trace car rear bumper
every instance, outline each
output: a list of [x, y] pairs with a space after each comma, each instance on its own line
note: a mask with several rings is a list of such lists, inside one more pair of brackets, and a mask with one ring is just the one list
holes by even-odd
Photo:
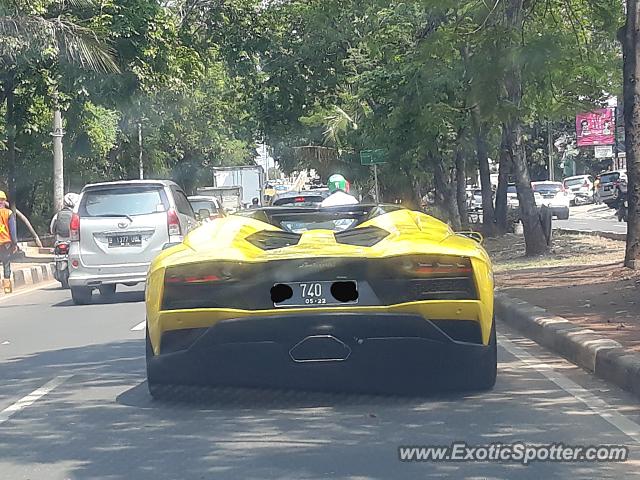
[[70, 267], [69, 286], [76, 287], [98, 286], [104, 284], [142, 283], [146, 281], [146, 275], [150, 264], [144, 264], [109, 266], [91, 267], [81, 264], [77, 267]]
[[429, 321], [418, 315], [377, 313], [337, 314], [322, 313], [309, 315], [294, 315], [241, 318], [221, 321], [208, 328], [165, 332], [162, 339], [160, 355], [154, 355], [148, 344], [147, 371], [150, 384], [159, 385], [226, 386], [268, 388], [292, 388], [310, 390], [404, 394], [420, 394], [436, 390], [472, 387], [492, 357], [495, 346], [452, 339], [452, 335], [465, 337], [469, 334], [452, 328], [448, 322], [462, 327], [463, 320]]

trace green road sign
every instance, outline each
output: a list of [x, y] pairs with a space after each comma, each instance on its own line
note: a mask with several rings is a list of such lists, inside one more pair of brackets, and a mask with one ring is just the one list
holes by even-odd
[[360, 155], [361, 165], [371, 165], [382, 164], [386, 163], [386, 151], [383, 149], [376, 149], [374, 150], [361, 150]]

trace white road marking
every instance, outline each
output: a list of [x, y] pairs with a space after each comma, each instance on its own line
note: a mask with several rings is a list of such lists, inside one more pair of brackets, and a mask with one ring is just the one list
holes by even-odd
[[499, 343], [503, 348], [529, 366], [536, 370], [565, 391], [584, 404], [590, 409], [637, 443], [640, 444], [640, 425], [618, 412], [603, 400], [582, 387], [554, 369], [551, 365], [542, 362], [534, 356], [519, 347], [502, 335], [498, 335]]
[[143, 321], [131, 328], [131, 331], [140, 331], [145, 329], [146, 325], [146, 321], [147, 320]]
[[31, 405], [35, 402], [49, 393], [54, 389], [72, 377], [72, 375], [65, 375], [63, 376], [58, 376], [51, 380], [41, 387], [35, 390], [0, 412], [0, 425], [1, 425], [18, 412]]
[[21, 289], [17, 290], [10, 294], [5, 294], [0, 297], [0, 303], [8, 301], [18, 296], [36, 291], [44, 288], [49, 287], [57, 283], [56, 281], [49, 281], [51, 282], [40, 283], [29, 288]]

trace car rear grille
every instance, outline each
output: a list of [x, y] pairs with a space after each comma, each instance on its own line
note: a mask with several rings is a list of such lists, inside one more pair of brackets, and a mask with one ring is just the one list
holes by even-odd
[[[444, 264], [420, 257], [421, 261], [413, 260], [410, 256], [374, 260], [328, 258], [273, 261], [256, 265], [249, 265], [238, 262], [222, 262], [170, 268], [166, 273], [162, 310], [206, 308], [233, 308], [251, 310], [273, 309], [275, 305], [271, 295], [274, 285], [298, 282], [331, 281], [336, 282], [357, 281], [359, 295], [357, 305], [390, 305], [415, 301], [438, 300], [474, 300], [478, 298], [469, 260], [461, 258], [451, 260], [447, 267], [458, 269], [460, 273], [454, 275], [443, 273]], [[405, 272], [407, 265], [427, 269], [430, 273]]]

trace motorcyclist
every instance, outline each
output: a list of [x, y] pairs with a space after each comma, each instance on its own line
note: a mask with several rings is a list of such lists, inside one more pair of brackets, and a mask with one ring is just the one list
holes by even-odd
[[359, 202], [356, 198], [348, 193], [349, 189], [349, 185], [346, 179], [341, 174], [335, 174], [330, 176], [327, 182], [329, 190], [332, 193], [328, 197], [321, 202], [321, 207], [358, 204]]
[[52, 219], [50, 226], [50, 232], [55, 235], [56, 243], [68, 241], [70, 240], [70, 223], [74, 208], [79, 198], [78, 194], [70, 192], [65, 195], [63, 201], [64, 205], [63, 209], [56, 213]]

